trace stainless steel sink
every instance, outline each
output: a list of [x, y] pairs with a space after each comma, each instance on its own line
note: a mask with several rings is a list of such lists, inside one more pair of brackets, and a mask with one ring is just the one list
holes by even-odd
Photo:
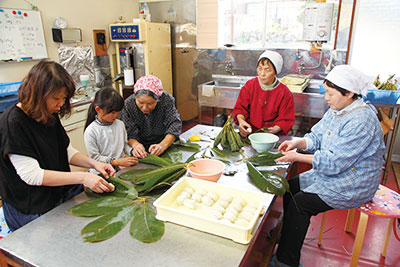
[[198, 98], [199, 106], [209, 106], [214, 107], [227, 108], [232, 109], [235, 104], [237, 98], [239, 94], [240, 90], [247, 81], [254, 77], [248, 76], [237, 76], [227, 75], [213, 74], [211, 81], [198, 85]]
[[213, 80], [215, 86], [226, 87], [236, 88], [240, 88], [250, 79], [255, 78], [251, 76], [237, 76], [229, 75], [213, 74], [212, 77], [212, 82]]
[[[211, 81], [198, 85], [198, 101], [199, 107], [206, 106], [216, 108], [222, 108], [233, 109], [241, 89], [246, 82], [253, 77], [249, 76], [235, 76], [214, 74]], [[308, 87], [301, 93], [293, 93], [295, 104], [295, 111], [298, 116], [302, 116], [316, 118], [321, 118], [325, 112], [329, 107], [324, 99], [324, 95], [320, 94], [320, 86], [323, 82], [323, 80], [317, 79], [311, 79]]]

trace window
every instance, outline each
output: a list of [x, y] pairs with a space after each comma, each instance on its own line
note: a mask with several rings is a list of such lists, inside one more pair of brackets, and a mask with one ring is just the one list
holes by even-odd
[[[305, 46], [309, 46], [309, 43], [302, 41], [304, 12], [307, 1], [295, 0], [218, 0], [218, 46], [220, 47], [226, 44], [233, 44], [238, 47], [243, 48], [272, 48], [276, 47], [283, 48], [301, 48]], [[335, 3], [333, 19], [331, 39], [329, 43], [332, 47], [335, 37], [336, 17], [339, 0], [328, 0], [327, 3]]]

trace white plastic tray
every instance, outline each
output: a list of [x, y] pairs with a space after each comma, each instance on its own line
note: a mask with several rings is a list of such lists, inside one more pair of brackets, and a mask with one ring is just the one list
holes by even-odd
[[[163, 221], [168, 221], [202, 231], [231, 239], [236, 242], [246, 244], [250, 242], [252, 235], [252, 231], [261, 212], [263, 212], [264, 206], [267, 200], [267, 194], [242, 190], [224, 185], [199, 179], [187, 177], [182, 177], [181, 179], [154, 202], [157, 212], [156, 218]], [[230, 195], [235, 198], [239, 198], [245, 201], [247, 205], [256, 206], [256, 211], [253, 215], [247, 226], [243, 226], [215, 219], [210, 213], [211, 207], [201, 203], [196, 203], [196, 209], [190, 209], [176, 203], [176, 198], [186, 187], [190, 187], [196, 190], [202, 189], [217, 194], [219, 198], [223, 195]]]

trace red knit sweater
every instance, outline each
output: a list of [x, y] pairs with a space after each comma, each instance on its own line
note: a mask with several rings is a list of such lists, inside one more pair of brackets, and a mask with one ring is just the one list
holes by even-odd
[[266, 91], [262, 90], [257, 77], [256, 77], [246, 82], [246, 83], [242, 88], [233, 110], [235, 123], [238, 123], [236, 116], [241, 114], [245, 117], [247, 122], [252, 126], [253, 132], [264, 127], [270, 127], [277, 125], [283, 130], [277, 134], [287, 134], [295, 122], [295, 110], [294, 99], [292, 94], [285, 84], [280, 83], [275, 89]]

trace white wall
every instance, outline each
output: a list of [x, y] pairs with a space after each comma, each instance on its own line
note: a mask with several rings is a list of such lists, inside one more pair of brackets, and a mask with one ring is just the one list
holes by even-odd
[[[82, 42], [77, 45], [89, 45], [93, 46], [93, 29], [105, 29], [108, 38], [108, 25], [117, 21], [121, 15], [126, 22], [131, 22], [134, 17], [138, 18], [139, 8], [138, 0], [61, 0], [36, 0], [31, 2], [37, 6], [41, 14], [46, 43], [48, 56], [50, 60], [59, 61], [57, 49], [60, 44], [53, 42], [51, 30], [53, 26], [53, 22], [56, 17], [62, 17], [67, 20], [68, 28], [80, 28], [82, 31]], [[6, 82], [21, 81], [37, 61], [29, 62], [14, 62], [0, 63], [0, 82]], [[0, 7], [6, 8], [27, 9], [31, 8], [25, 1], [7, 0], [0, 0]], [[115, 54], [113, 45], [112, 44], [107, 52]], [[109, 44], [109, 39], [106, 43]]]
[[[380, 73], [381, 81], [385, 81], [389, 75], [395, 74], [398, 79], [400, 76], [400, 70], [399, 66], [400, 58], [400, 51], [398, 48], [400, 40], [400, 21], [399, 17], [400, 5], [400, 0], [382, 0], [378, 1], [372, 0], [359, 0], [356, 6], [354, 30], [353, 31], [349, 59], [349, 64], [359, 69], [369, 76], [373, 79]], [[392, 161], [400, 162], [400, 129], [396, 134], [395, 145], [392, 158]], [[389, 135], [389, 139], [393, 133], [392, 131]]]

